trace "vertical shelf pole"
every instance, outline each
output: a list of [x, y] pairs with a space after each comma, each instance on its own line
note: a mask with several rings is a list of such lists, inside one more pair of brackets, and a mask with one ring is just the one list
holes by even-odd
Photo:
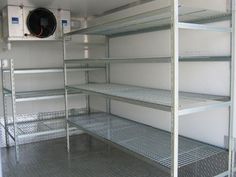
[[[68, 121], [69, 117], [68, 112], [68, 97], [67, 82], [67, 66], [65, 62], [66, 58], [66, 38], [63, 34], [63, 57], [64, 73], [64, 85], [65, 91], [64, 95], [65, 107], [66, 125], [66, 132], [67, 146], [67, 150], [69, 154], [70, 151], [70, 138], [69, 125]], [[64, 35], [64, 31], [63, 29], [63, 33]]]
[[[86, 95], [86, 110], [89, 115], [91, 112], [90, 95]], [[85, 45], [84, 48], [84, 59], [89, 59], [89, 54], [90, 56], [89, 49], [89, 45]], [[90, 73], [89, 71], [85, 71], [85, 80], [86, 84], [89, 84], [90, 82]], [[84, 36], [83, 34], [84, 41], [83, 39], [84, 44], [88, 44], [89, 42], [89, 36], [85, 34]], [[83, 28], [87, 28], [88, 26], [88, 20], [86, 16], [83, 21], [84, 22], [83, 27]], [[88, 144], [91, 149], [92, 143], [92, 139], [89, 135], [88, 140]], [[89, 68], [89, 64], [86, 64], [85, 67], [88, 68]]]
[[5, 136], [5, 142], [7, 147], [9, 147], [9, 143], [8, 128], [8, 122], [7, 118], [8, 120], [7, 113], [7, 105], [6, 101], [4, 87], [5, 89], [5, 81], [4, 68], [5, 68], [4, 64], [4, 60], [1, 60], [1, 72], [2, 88], [2, 96], [3, 100], [2, 98], [3, 104], [3, 116], [4, 120]]
[[16, 161], [18, 164], [19, 160], [19, 152], [18, 135], [18, 128], [17, 124], [16, 109], [16, 100], [15, 83], [14, 68], [14, 64], [13, 59], [10, 59], [10, 76], [11, 86], [11, 90], [12, 94], [11, 92], [12, 109], [12, 115], [14, 130], [15, 145], [15, 149]]
[[[110, 41], [109, 37], [106, 36], [106, 58], [108, 58], [109, 60], [110, 56]], [[106, 66], [106, 83], [108, 83], [109, 85], [110, 81], [110, 63], [107, 63]], [[111, 104], [111, 100], [109, 99], [107, 99], [106, 102], [106, 109], [107, 113], [110, 113], [111, 111], [111, 107], [110, 109]]]
[[[109, 60], [110, 56], [110, 40], [108, 36], [106, 36], [106, 56]], [[110, 84], [110, 63], [107, 63], [106, 66], [106, 83], [109, 84]], [[109, 115], [111, 112], [111, 99], [106, 99], [106, 111]], [[109, 123], [108, 130], [108, 137], [110, 140], [111, 136], [111, 120], [109, 116], [108, 121], [108, 125]], [[110, 151], [110, 145], [108, 148], [108, 151]]]
[[232, 16], [231, 21], [231, 26], [232, 30], [231, 37], [231, 57], [232, 55], [231, 62], [231, 76], [230, 81], [231, 89], [230, 93], [231, 99], [230, 113], [229, 122], [229, 163], [228, 161], [229, 169], [229, 176], [232, 177], [234, 176], [234, 158], [235, 154], [234, 149], [235, 149], [234, 144], [234, 123], [235, 123], [234, 119], [236, 118], [235, 105], [235, 101], [236, 97], [235, 92], [236, 87], [235, 84], [236, 75], [235, 71], [236, 65], [236, 48], [235, 50], [236, 44], [236, 4], [235, 0], [232, 0], [231, 5]]
[[[86, 109], [88, 112], [89, 113], [91, 112], [90, 107], [90, 97], [88, 94], [86, 97]], [[85, 44], [84, 49], [84, 57], [85, 59], [89, 59], [89, 49], [88, 45], [86, 46]], [[85, 80], [88, 85], [90, 81], [89, 82], [90, 78], [89, 75], [89, 71], [86, 71], [85, 74]], [[87, 44], [88, 44], [89, 41], [88, 36], [89, 35], [84, 35], [84, 43]], [[88, 21], [86, 17], [84, 20], [84, 28], [87, 28], [88, 25]], [[86, 64], [87, 69], [89, 66], [89, 64]]]
[[171, 3], [171, 33], [171, 52], [172, 56], [171, 65], [171, 81], [172, 101], [171, 122], [171, 177], [178, 177], [178, 149], [179, 139], [178, 141], [179, 135], [179, 113], [178, 115], [179, 109], [179, 30], [178, 25], [179, 21], [178, 10], [178, 0], [172, 0]]

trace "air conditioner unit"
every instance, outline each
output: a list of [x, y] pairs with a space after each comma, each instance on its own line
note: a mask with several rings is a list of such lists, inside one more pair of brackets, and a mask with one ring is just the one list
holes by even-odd
[[8, 6], [3, 9], [3, 38], [8, 41], [35, 40], [57, 40], [61, 38], [63, 32], [70, 32], [71, 28], [71, 16], [70, 11], [66, 10], [57, 10], [53, 9], [39, 8], [15, 6]]

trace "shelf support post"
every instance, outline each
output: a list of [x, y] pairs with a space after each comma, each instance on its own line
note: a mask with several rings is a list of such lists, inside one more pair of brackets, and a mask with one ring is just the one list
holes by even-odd
[[179, 139], [178, 141], [179, 135], [179, 113], [178, 115], [179, 109], [179, 33], [178, 22], [179, 24], [178, 0], [172, 0], [171, 3], [171, 54], [172, 58], [171, 63], [171, 83], [172, 101], [171, 122], [171, 177], [178, 177], [178, 153]]
[[13, 59], [10, 59], [10, 78], [11, 86], [11, 90], [12, 94], [11, 92], [12, 109], [12, 116], [14, 129], [15, 147], [16, 162], [18, 163], [19, 161], [19, 150], [18, 133], [17, 119], [16, 112], [16, 98], [15, 83], [14, 68], [14, 64]]
[[[110, 63], [106, 63], [106, 83], [109, 84], [110, 84], [111, 80], [110, 79]], [[106, 56], [109, 60], [110, 56], [110, 40], [108, 36], [106, 36]], [[106, 101], [106, 111], [109, 115], [111, 112], [111, 99], [107, 98]], [[108, 125], [109, 123], [108, 130], [108, 137], [110, 140], [111, 136], [111, 119], [109, 116], [108, 121]], [[108, 146], [108, 150], [110, 153], [110, 146]]]
[[[109, 37], [106, 36], [106, 48], [107, 46], [106, 51], [106, 58], [108, 58], [109, 60], [110, 56], [110, 44]], [[110, 64], [108, 63], [106, 63], [106, 83], [108, 83], [109, 85], [110, 81]], [[110, 109], [111, 104], [111, 100], [109, 99], [107, 99], [106, 102], [106, 109], [107, 113], [110, 113], [111, 111], [111, 107]]]
[[[86, 110], [89, 115], [91, 112], [90, 95], [86, 95]], [[84, 59], [89, 59], [89, 54], [90, 56], [89, 49], [89, 45], [86, 46], [85, 44], [84, 49]], [[87, 71], [85, 73], [85, 81], [88, 85], [90, 82], [90, 73], [91, 72]], [[83, 20], [83, 27], [86, 28], [88, 27], [88, 20], [86, 16]], [[88, 44], [89, 42], [89, 36], [85, 34], [86, 35], [83, 35], [84, 40], [83, 41], [86, 45], [86, 43]], [[92, 143], [92, 139], [89, 135], [88, 140], [88, 144], [91, 149]], [[89, 68], [89, 64], [85, 64], [85, 67], [88, 68]]]
[[231, 101], [230, 111], [229, 124], [229, 160], [228, 164], [229, 170], [229, 177], [233, 177], [234, 175], [234, 159], [235, 155], [234, 134], [234, 123], [235, 123], [234, 119], [236, 118], [235, 105], [236, 96], [235, 93], [236, 86], [235, 83], [236, 75], [235, 71], [236, 65], [236, 53], [235, 49], [236, 45], [236, 4], [235, 0], [232, 0], [231, 3], [231, 9], [232, 13], [231, 24], [232, 31], [231, 36], [231, 57], [232, 55], [231, 64], [231, 76], [230, 81], [231, 89], [230, 93]]
[[4, 121], [5, 135], [5, 139], [6, 147], [9, 147], [9, 143], [8, 128], [8, 122], [7, 118], [8, 120], [7, 113], [7, 105], [4, 91], [5, 85], [5, 81], [4, 68], [5, 68], [4, 64], [4, 60], [1, 60], [1, 72], [2, 88], [2, 96], [3, 100], [2, 98], [3, 104], [3, 117]]
[[[86, 111], [88, 111], [88, 113], [91, 113], [90, 104], [90, 97], [88, 94], [86, 97]], [[85, 59], [89, 59], [89, 48], [90, 47], [86, 46], [84, 48], [84, 57]], [[85, 79], [87, 84], [89, 84], [90, 80], [90, 76], [89, 73], [91, 72], [87, 71], [85, 73]], [[89, 43], [88, 35], [84, 35], [84, 41], [85, 45], [87, 43]], [[88, 26], [88, 22], [87, 18], [84, 18], [84, 28], [87, 28]], [[89, 66], [89, 64], [86, 64], [86, 68], [90, 67]]]
[[66, 37], [64, 35], [64, 27], [63, 30], [63, 58], [64, 74], [64, 85], [65, 91], [64, 95], [65, 107], [65, 112], [66, 122], [65, 120], [66, 126], [66, 133], [67, 147], [67, 151], [69, 154], [70, 150], [70, 137], [69, 126], [68, 119], [69, 121], [68, 106], [68, 98], [67, 81], [67, 66], [65, 62], [66, 58]]

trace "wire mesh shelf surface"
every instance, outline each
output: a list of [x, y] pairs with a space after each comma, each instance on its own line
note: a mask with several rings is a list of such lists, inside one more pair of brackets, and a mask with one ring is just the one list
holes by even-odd
[[[84, 85], [69, 86], [69, 88], [81, 91], [85, 93], [92, 94], [97, 94], [101, 96], [113, 97], [113, 98], [118, 100], [122, 99], [134, 101], [144, 105], [146, 104], [148, 108], [149, 107], [155, 108], [167, 111], [171, 111], [171, 92], [168, 90], [146, 88], [134, 86], [115, 84], [82, 84]], [[224, 102], [228, 102], [229, 98], [225, 96], [219, 96], [203, 94], [192, 93], [184, 92], [180, 92], [180, 105], [179, 109], [182, 110], [207, 106], [216, 104]], [[165, 109], [162, 108], [164, 105]]]
[[[46, 112], [27, 114], [17, 115], [17, 133], [19, 137], [20, 138], [24, 138], [28, 136], [35, 136], [45, 134], [43, 135], [55, 133], [62, 131], [65, 131], [66, 124], [65, 117], [65, 111], [55, 111], [53, 112]], [[8, 123], [7, 128], [12, 137], [14, 137], [14, 129], [12, 117], [8, 117]], [[69, 110], [69, 116], [72, 116], [87, 112], [88, 111], [84, 108], [80, 109], [73, 109]], [[4, 127], [4, 123], [2, 119], [1, 123]]]
[[[149, 126], [129, 120], [113, 115], [105, 113], [93, 113], [86, 115], [74, 116], [69, 119], [69, 122], [78, 127], [88, 132], [92, 133], [96, 135], [112, 142], [126, 148], [131, 151], [141, 155], [158, 163], [165, 167], [170, 168], [171, 166], [171, 135], [169, 132], [163, 131], [159, 129], [153, 128]], [[186, 138], [180, 136], [179, 141], [179, 168], [199, 161], [216, 155], [222, 153], [227, 152], [220, 148], [206, 144], [201, 142]]]

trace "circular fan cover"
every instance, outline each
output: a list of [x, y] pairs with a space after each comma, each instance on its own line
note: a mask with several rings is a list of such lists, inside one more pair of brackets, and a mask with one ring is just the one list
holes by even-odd
[[39, 38], [45, 38], [49, 37], [54, 34], [55, 31], [57, 26], [57, 21], [53, 13], [47, 9], [43, 8], [37, 8], [29, 13], [27, 20], [27, 25], [28, 29], [31, 34], [32, 35]]

